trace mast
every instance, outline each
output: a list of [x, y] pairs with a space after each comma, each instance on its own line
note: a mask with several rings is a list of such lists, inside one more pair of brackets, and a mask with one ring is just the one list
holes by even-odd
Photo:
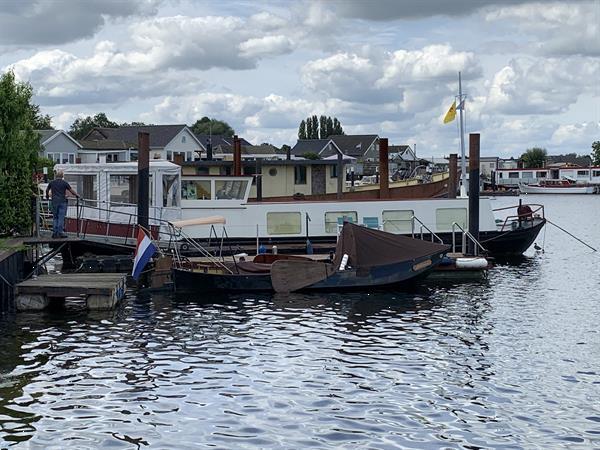
[[464, 132], [464, 124], [463, 113], [464, 107], [462, 90], [461, 77], [461, 73], [460, 70], [458, 74], [459, 78], [459, 96], [458, 100], [459, 110], [460, 144], [461, 150], [461, 170], [460, 193], [460, 197], [466, 197], [466, 159], [465, 155]]

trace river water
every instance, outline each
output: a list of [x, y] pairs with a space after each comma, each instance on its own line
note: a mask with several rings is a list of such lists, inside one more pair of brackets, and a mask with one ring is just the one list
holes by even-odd
[[[415, 448], [600, 448], [600, 256], [550, 225], [536, 241], [543, 251], [532, 248], [519, 261], [500, 262], [484, 282], [426, 283], [405, 292], [334, 294], [248, 295], [208, 298], [173, 298], [164, 294], [137, 298], [132, 293], [117, 311], [88, 313], [80, 303], [68, 304], [64, 311], [3, 316], [0, 320], [0, 448], [63, 449], [319, 448], [370, 449]], [[527, 201], [545, 204], [547, 217], [600, 250], [600, 196], [526, 197]], [[515, 197], [494, 200], [498, 207], [516, 202]]]

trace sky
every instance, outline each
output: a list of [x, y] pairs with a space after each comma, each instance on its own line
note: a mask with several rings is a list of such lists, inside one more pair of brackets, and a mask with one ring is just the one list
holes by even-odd
[[443, 118], [458, 92], [458, 75], [461, 71], [463, 92], [467, 95], [465, 110], [466, 133], [480, 133], [482, 156], [518, 157], [530, 147], [543, 147], [551, 154], [567, 153], [590, 154], [592, 141], [600, 140], [600, 0], [585, 1], [469, 0], [298, 0], [294, 1], [194, 0], [0, 0], [0, 70], [13, 70], [18, 79], [31, 83], [42, 112], [51, 115], [54, 128], [67, 130], [76, 118], [103, 112], [115, 122], [141, 121], [154, 124], [192, 124], [204, 115], [228, 122], [238, 134], [253, 143], [296, 144], [299, 121], [312, 114], [338, 117], [347, 134], [377, 134], [393, 145], [409, 144], [420, 157], [441, 156], [459, 151], [458, 120], [443, 125]]

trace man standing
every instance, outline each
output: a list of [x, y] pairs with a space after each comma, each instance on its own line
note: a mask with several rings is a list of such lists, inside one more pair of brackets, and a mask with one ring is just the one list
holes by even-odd
[[52, 238], [66, 238], [67, 236], [64, 232], [64, 224], [68, 203], [66, 196], [66, 191], [68, 191], [78, 198], [80, 197], [63, 178], [64, 176], [63, 171], [58, 171], [55, 175], [55, 179], [50, 182], [46, 190], [46, 198], [49, 198], [49, 192], [51, 192], [51, 204], [53, 215], [53, 233]]

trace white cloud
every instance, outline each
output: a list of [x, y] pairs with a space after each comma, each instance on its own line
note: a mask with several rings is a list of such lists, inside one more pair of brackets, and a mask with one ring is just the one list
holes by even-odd
[[600, 122], [583, 122], [585, 123], [565, 124], [559, 126], [552, 135], [551, 139], [554, 144], [562, 146], [577, 147], [581, 149], [581, 153], [587, 153], [591, 152], [591, 143], [600, 139]]
[[532, 35], [535, 41], [534, 47], [542, 54], [553, 55], [579, 55], [600, 56], [600, 8], [598, 0], [579, 2], [533, 2], [515, 6], [504, 7], [487, 13], [486, 20], [490, 22], [495, 21], [503, 21], [507, 23], [516, 25], [524, 34]]
[[291, 41], [286, 36], [280, 35], [274, 36], [266, 36], [258, 38], [252, 38], [245, 41], [240, 44], [241, 55], [248, 58], [255, 58], [259, 57], [272, 56], [289, 53], [292, 49], [293, 46]]

